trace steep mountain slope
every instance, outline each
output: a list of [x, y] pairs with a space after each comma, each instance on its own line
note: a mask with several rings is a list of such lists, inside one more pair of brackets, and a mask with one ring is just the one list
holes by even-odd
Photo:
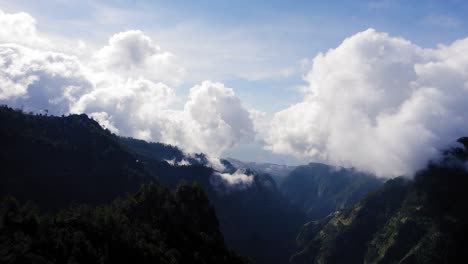
[[21, 205], [12, 198], [6, 198], [0, 205], [0, 263], [8, 263], [113, 263], [217, 263], [236, 264], [248, 262], [227, 249], [218, 228], [218, 223], [214, 211], [200, 187], [194, 186], [179, 186], [173, 194], [165, 188], [151, 184], [143, 187], [134, 195], [114, 200], [110, 205], [97, 207], [80, 206], [72, 207], [52, 216], [40, 216], [29, 204]]
[[298, 242], [302, 245], [302, 250], [292, 257], [291, 263], [464, 263], [468, 261], [466, 254], [468, 247], [467, 237], [468, 233], [468, 206], [466, 202], [466, 191], [468, 187], [468, 173], [466, 169], [468, 154], [468, 138], [463, 138], [458, 141], [464, 146], [457, 147], [445, 152], [440, 160], [429, 164], [427, 168], [419, 172], [413, 181], [398, 178], [387, 182], [380, 188], [366, 197], [358, 204], [351, 209], [344, 210], [334, 215], [318, 221], [311, 222], [305, 225], [298, 238]]
[[84, 202], [93, 204], [110, 201], [119, 195], [136, 191], [141, 184], [148, 181], [149, 177], [145, 172], [141, 163], [119, 143], [118, 138], [107, 130], [103, 130], [98, 123], [90, 119], [85, 115], [72, 115], [64, 117], [25, 114], [7, 107], [0, 107], [0, 195], [11, 194], [21, 200], [30, 199], [34, 201], [42, 208], [55, 210], [75, 202], [79, 203]]
[[295, 205], [299, 207], [312, 219], [316, 219], [324, 217], [334, 211], [353, 206], [365, 195], [382, 184], [382, 181], [371, 175], [359, 172], [353, 169], [337, 168], [318, 163], [310, 163], [310, 164], [296, 167], [286, 178], [280, 187], [282, 194]]

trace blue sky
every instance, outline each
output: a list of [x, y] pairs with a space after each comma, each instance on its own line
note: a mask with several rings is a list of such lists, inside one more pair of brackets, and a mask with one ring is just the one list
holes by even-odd
[[[468, 2], [461, 0], [400, 1], [396, 0], [340, 1], [206, 1], [96, 1], [92, 0], [82, 1], [53, 0], [35, 1], [17, 0], [13, 1], [0, 0], [0, 9], [7, 13], [25, 12], [35, 19], [39, 37], [56, 41], [69, 52], [78, 41], [85, 43], [88, 54], [79, 54], [80, 60], [88, 66], [92, 65], [92, 54], [99, 54], [114, 34], [131, 30], [142, 30], [137, 34], [126, 34], [138, 41], [144, 40], [141, 35], [147, 36], [165, 52], [169, 52], [175, 56], [175, 65], [184, 69], [184, 76], [176, 82], [168, 82], [178, 97], [175, 109], [182, 111], [191, 93], [191, 88], [207, 80], [221, 83], [233, 89], [244, 107], [266, 114], [270, 127], [265, 136], [256, 131], [257, 140], [247, 144], [238, 144], [222, 154], [248, 160], [295, 164], [313, 160], [318, 156], [328, 158], [338, 154], [330, 155], [331, 144], [327, 133], [333, 133], [335, 127], [325, 127], [323, 135], [316, 135], [320, 142], [311, 141], [309, 124], [292, 119], [283, 121], [299, 127], [283, 128], [277, 113], [285, 110], [292, 115], [310, 115], [310, 120], [329, 125], [313, 115], [315, 110], [310, 105], [322, 104], [322, 102], [310, 102], [303, 92], [313, 84], [305, 80], [305, 75], [313, 70], [312, 61], [319, 54], [338, 47], [347, 37], [362, 41], [349, 51], [358, 59], [373, 55], [373, 39], [385, 39], [379, 45], [400, 48], [394, 42], [394, 37], [401, 37], [415, 44], [411, 52], [416, 58], [419, 54], [416, 47], [435, 49], [430, 54], [436, 54], [412, 62], [412, 71], [422, 61], [430, 66], [433, 58], [450, 60], [451, 52], [439, 57], [439, 44], [450, 45], [456, 40], [468, 37]], [[336, 72], [324, 65], [320, 66], [324, 73], [344, 78], [339, 71], [363, 74], [362, 69], [351, 69], [332, 58], [325, 58], [336, 65]], [[219, 143], [236, 142], [237, 138], [226, 138], [232, 134], [243, 133], [245, 127], [232, 123], [233, 133], [220, 136]], [[386, 76], [376, 72], [376, 82], [368, 85], [382, 92], [395, 87], [378, 87], [388, 81]], [[358, 164], [350, 147], [350, 156], [334, 162], [339, 165]], [[401, 149], [389, 145], [389, 153], [397, 149], [407, 153], [404, 145], [414, 139], [408, 137], [401, 140]], [[152, 71], [145, 71], [145, 78], [154, 81], [160, 81]], [[181, 144], [189, 142], [191, 128], [186, 128], [188, 132], [180, 140]], [[333, 103], [323, 105], [328, 108], [322, 114], [327, 115], [334, 108]], [[276, 129], [286, 135], [273, 135], [275, 119], [278, 123]], [[388, 71], [403, 69], [407, 65], [397, 64]], [[423, 119], [420, 127], [432, 129], [431, 125]], [[409, 96], [394, 107], [400, 107], [411, 100]], [[133, 113], [119, 121], [125, 126], [127, 119], [133, 119]], [[355, 34], [373, 27], [377, 32], [370, 31], [363, 35]], [[361, 54], [359, 48], [364, 42], [366, 50]], [[276, 147], [276, 151], [265, 150], [265, 146]], [[445, 79], [440, 73], [434, 80]], [[155, 125], [152, 129], [156, 132], [162, 128]], [[6, 37], [6, 42], [14, 42], [13, 38]], [[395, 109], [382, 109], [381, 114]], [[104, 108], [111, 119], [113, 113]], [[209, 89], [201, 85], [196, 90]], [[290, 154], [300, 154], [301, 160]], [[395, 56], [408, 55], [402, 51]], [[390, 35], [382, 36], [378, 32], [385, 32]], [[347, 133], [339, 138], [347, 140]], [[350, 90], [363, 88], [349, 86]], [[335, 89], [326, 85], [322, 89]], [[460, 51], [453, 47], [454, 54]], [[185, 131], [176, 129], [176, 134]], [[336, 97], [341, 96], [338, 88]], [[349, 102], [352, 107], [357, 102]], [[382, 58], [383, 65], [388, 62]], [[256, 125], [260, 122], [253, 120]]]
[[300, 61], [310, 60], [318, 53], [338, 46], [344, 38], [371, 27], [395, 36], [401, 36], [423, 47], [433, 47], [441, 43], [448, 43], [468, 35], [468, 28], [465, 16], [468, 12], [468, 2], [459, 0], [434, 1], [400, 1], [384, 0], [362, 1], [173, 1], [33, 1], [16, 0], [12, 1], [0, 1], [0, 8], [8, 12], [26, 11], [37, 19], [39, 30], [81, 39], [101, 47], [113, 33], [131, 29], [140, 29], [155, 39], [163, 49], [170, 51], [187, 61], [189, 71], [196, 71], [194, 79], [185, 81], [178, 89], [178, 93], [183, 96], [193, 84], [205, 79], [224, 82], [228, 87], [234, 87], [238, 96], [247, 104], [255, 105], [258, 109], [271, 113], [297, 101], [300, 96], [297, 87], [303, 85], [302, 76], [309, 65], [304, 70]]

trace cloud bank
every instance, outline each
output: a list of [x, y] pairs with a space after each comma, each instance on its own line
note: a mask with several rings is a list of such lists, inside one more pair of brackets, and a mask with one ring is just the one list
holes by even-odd
[[[356, 34], [346, 39], [337, 47], [314, 57], [310, 71], [303, 77], [307, 84], [303, 100], [269, 117], [257, 109], [247, 108], [230, 88], [219, 82], [204, 81], [191, 88], [185, 101], [177, 96], [174, 87], [182, 84], [187, 70], [180, 66], [175, 55], [160, 48], [153, 39], [137, 29], [113, 34], [105, 46], [95, 49], [87, 47], [83, 42], [56, 38], [52, 40], [37, 30], [35, 19], [26, 13], [8, 14], [0, 11], [0, 103], [22, 108], [27, 111], [42, 111], [46, 109], [52, 114], [87, 113], [108, 129], [118, 134], [176, 145], [189, 152], [204, 152], [216, 158], [237, 145], [257, 140], [264, 142], [265, 148], [275, 153], [290, 154], [307, 161], [322, 161], [334, 165], [353, 167], [385, 177], [411, 175], [444, 148], [461, 136], [468, 134], [468, 39], [459, 40], [449, 45], [430, 49], [420, 47], [407, 40], [370, 29]], [[229, 178], [234, 182], [248, 179], [240, 175]], [[68, 52], [75, 45], [80, 52]]]
[[303, 101], [289, 107], [275, 114], [265, 139], [269, 150], [279, 153], [288, 153], [307, 159], [313, 159], [343, 166], [351, 166], [383, 176], [410, 175], [420, 168], [441, 149], [468, 132], [468, 39], [459, 40], [448, 46], [440, 46], [435, 49], [424, 49], [404, 39], [369, 29], [346, 39], [336, 48], [314, 58], [312, 68], [304, 78], [308, 85]]

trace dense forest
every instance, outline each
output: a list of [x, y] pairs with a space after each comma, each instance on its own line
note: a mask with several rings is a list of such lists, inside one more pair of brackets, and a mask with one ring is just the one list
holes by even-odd
[[142, 187], [136, 194], [116, 199], [108, 205], [95, 207], [76, 205], [52, 215], [42, 215], [29, 203], [22, 204], [10, 196], [2, 201], [0, 209], [0, 260], [4, 263], [160, 263], [174, 264], [179, 263], [248, 263], [246, 259], [238, 256], [226, 247], [219, 229], [214, 210], [199, 186], [180, 185], [174, 193], [161, 186], [150, 184]]

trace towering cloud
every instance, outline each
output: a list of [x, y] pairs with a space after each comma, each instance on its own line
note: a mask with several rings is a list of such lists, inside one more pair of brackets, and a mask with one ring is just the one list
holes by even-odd
[[130, 80], [126, 82], [95, 90], [81, 97], [73, 107], [71, 112], [82, 113], [89, 113], [103, 124], [121, 134], [178, 145], [191, 152], [205, 152], [216, 156], [221, 154], [226, 150], [242, 142], [252, 140], [255, 134], [252, 121], [248, 112], [235, 95], [232, 89], [226, 88], [223, 84], [206, 81], [199, 85], [194, 86], [190, 91], [189, 98], [182, 110], [175, 110], [171, 107], [173, 102], [177, 99], [172, 89], [161, 83], [156, 83], [146, 80]]
[[[188, 120], [192, 125], [188, 133], [194, 133], [199, 138], [192, 138], [198, 146], [197, 149], [201, 149], [204, 144], [221, 147], [222, 150], [226, 150], [232, 147], [236, 144], [252, 140], [255, 136], [253, 123], [247, 110], [236, 96], [234, 92], [231, 88], [226, 88], [223, 84], [205, 81], [200, 85], [193, 87], [190, 91], [189, 99], [184, 108], [184, 112], [188, 115]], [[213, 148], [209, 153], [215, 153]]]
[[288, 153], [305, 158], [322, 160], [337, 165], [352, 166], [384, 176], [410, 175], [441, 149], [468, 132], [468, 39], [460, 40], [448, 46], [441, 46], [436, 49], [423, 49], [406, 40], [370, 29], [345, 39], [341, 45], [315, 57], [311, 71], [304, 77], [309, 85], [304, 97], [303, 101], [275, 114], [266, 138], [267, 148], [277, 153]]

